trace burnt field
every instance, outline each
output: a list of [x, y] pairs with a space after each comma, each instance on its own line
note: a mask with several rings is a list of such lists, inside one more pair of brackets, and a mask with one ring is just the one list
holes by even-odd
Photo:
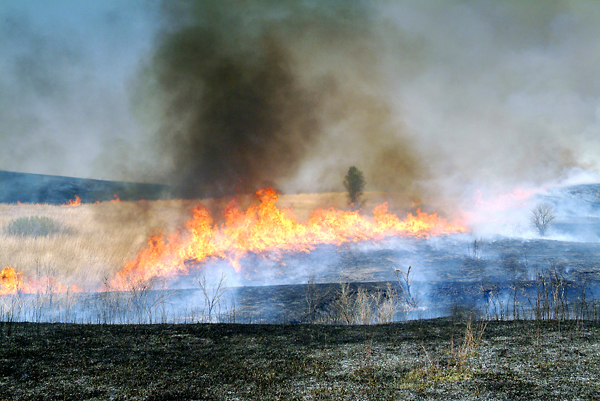
[[598, 399], [600, 372], [600, 325], [589, 321], [494, 321], [478, 323], [458, 319], [440, 318], [371, 326], [307, 325], [188, 324], [182, 325], [92, 325], [15, 323], [9, 328], [5, 323], [0, 329], [2, 344], [0, 351], [0, 398], [10, 400], [243, 400], [308, 399], [319, 400], [446, 399], [529, 400]]
[[[479, 241], [466, 242], [463, 238], [450, 237], [431, 241], [408, 241], [391, 249], [377, 245], [369, 249], [352, 247], [336, 251], [330, 248], [321, 249], [311, 254], [277, 261], [278, 269], [270, 267], [269, 271], [278, 273], [269, 278], [270, 283], [280, 281], [280, 285], [255, 286], [256, 277], [251, 274], [245, 277], [244, 286], [231, 288], [232, 301], [236, 308], [236, 315], [224, 315], [224, 320], [248, 323], [260, 323], [337, 322], [336, 309], [343, 287], [347, 287], [351, 298], [362, 290], [371, 295], [379, 293], [384, 299], [390, 291], [400, 299], [394, 320], [426, 319], [466, 313], [474, 317], [498, 320], [549, 318], [551, 314], [560, 314], [563, 319], [600, 319], [600, 269], [598, 264], [600, 249], [596, 243], [538, 240], [501, 239], [493, 241]], [[396, 274], [396, 268], [405, 273], [409, 264], [412, 268], [408, 279], [413, 305], [406, 308], [407, 278]], [[289, 277], [288, 270], [300, 271], [297, 265], [306, 266], [304, 277]], [[329, 263], [325, 269], [314, 268], [317, 262]], [[288, 284], [287, 280], [294, 282], [303, 281], [307, 284]], [[260, 271], [253, 273], [264, 280]], [[173, 295], [183, 296], [184, 290]]]

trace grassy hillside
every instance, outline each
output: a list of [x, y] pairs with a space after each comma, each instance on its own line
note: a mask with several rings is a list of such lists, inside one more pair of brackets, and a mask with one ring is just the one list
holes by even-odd
[[115, 194], [122, 200], [134, 200], [145, 199], [149, 200], [166, 199], [173, 194], [172, 189], [165, 185], [84, 179], [79, 178], [0, 171], [0, 203], [28, 203], [61, 204], [66, 203], [77, 195], [86, 203], [113, 199]]

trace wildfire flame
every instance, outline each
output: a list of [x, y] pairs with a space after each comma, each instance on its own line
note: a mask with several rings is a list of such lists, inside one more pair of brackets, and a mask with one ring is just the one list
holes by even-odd
[[79, 206], [82, 204], [81, 198], [77, 195], [75, 195], [75, 199], [73, 200], [68, 200], [70, 201], [66, 204], [61, 204], [60, 206], [68, 207], [72, 207]]
[[185, 229], [166, 236], [159, 232], [154, 233], [148, 240], [148, 246], [139, 252], [135, 259], [129, 261], [110, 283], [114, 287], [123, 288], [129, 283], [188, 273], [186, 262], [200, 262], [215, 258], [227, 259], [239, 273], [241, 258], [250, 253], [268, 255], [276, 257], [286, 253], [311, 252], [317, 245], [326, 244], [341, 245], [345, 243], [378, 240], [393, 236], [425, 237], [466, 231], [465, 227], [456, 222], [451, 223], [435, 214], [428, 214], [417, 209], [416, 216], [409, 212], [404, 220], [389, 212], [387, 202], [374, 208], [372, 219], [360, 215], [358, 211], [344, 211], [332, 208], [315, 210], [306, 222], [298, 222], [290, 209], [280, 209], [275, 206], [279, 195], [270, 187], [255, 192], [261, 203], [241, 211], [234, 199], [223, 209], [224, 223], [216, 225], [209, 211], [203, 204], [192, 208], [192, 218], [185, 224]]
[[45, 276], [38, 279], [26, 276], [21, 271], [17, 272], [12, 266], [7, 266], [0, 271], [0, 296], [4, 295], [29, 294], [51, 293], [76, 292], [82, 291], [76, 286], [72, 286], [70, 287], [59, 282], [56, 278]]
[[7, 266], [0, 271], [0, 295], [16, 294], [18, 290], [22, 285], [22, 275], [16, 272], [14, 268], [10, 266]]

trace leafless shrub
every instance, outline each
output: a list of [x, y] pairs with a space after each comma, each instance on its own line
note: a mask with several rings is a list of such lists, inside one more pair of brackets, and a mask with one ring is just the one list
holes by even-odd
[[354, 304], [353, 295], [347, 283], [342, 283], [335, 299], [333, 303], [335, 312], [337, 316], [337, 320], [341, 323], [349, 325], [354, 324], [355, 315], [354, 308]]
[[486, 306], [485, 314], [488, 320], [492, 318], [498, 321], [502, 321], [507, 318], [508, 312], [508, 302], [506, 302], [506, 306], [503, 302], [500, 293], [500, 289], [498, 285], [493, 285], [481, 283], [480, 286], [480, 291], [482, 292]]
[[519, 296], [520, 288], [518, 282], [515, 280], [510, 286], [512, 302], [513, 304], [513, 319], [518, 320], [521, 318], [521, 313]]
[[391, 283], [387, 283], [385, 294], [378, 293], [381, 295], [377, 298], [381, 300], [378, 304], [377, 313], [378, 311], [377, 323], [381, 324], [390, 323], [394, 321], [394, 317], [399, 305], [397, 292]]
[[459, 373], [464, 373], [467, 366], [468, 358], [475, 354], [480, 345], [483, 334], [487, 326], [487, 322], [480, 321], [474, 329], [470, 318], [466, 325], [464, 335], [462, 342], [455, 347], [453, 336], [451, 340], [449, 353], [448, 368], [454, 369]]
[[405, 273], [402, 269], [394, 269], [399, 283], [404, 295], [403, 300], [405, 304], [405, 308], [408, 312], [417, 308], [419, 303], [419, 298], [415, 293], [414, 295], [411, 288], [412, 280], [410, 277], [411, 267], [410, 265]]
[[383, 324], [392, 322], [399, 306], [398, 295], [391, 283], [388, 283], [384, 292], [380, 289], [370, 294], [365, 288], [360, 287], [355, 291], [351, 290], [347, 283], [342, 283], [332, 302], [333, 307], [332, 322], [350, 325], [355, 324], [365, 325], [376, 324]]
[[156, 289], [164, 286], [163, 281], [159, 278], [152, 278], [147, 280], [137, 279], [128, 280], [123, 289], [114, 290], [109, 284], [108, 278], [104, 280], [104, 289], [94, 301], [96, 312], [96, 319], [97, 323], [137, 323], [139, 324], [160, 322], [166, 320], [166, 303], [170, 294], [166, 291], [161, 291]]
[[550, 260], [550, 269], [545, 272], [538, 273], [536, 280], [537, 288], [537, 292], [534, 305], [529, 301], [530, 305], [534, 308], [534, 318], [539, 321], [544, 320], [564, 321], [569, 318], [569, 301], [567, 295], [567, 282], [564, 276], [564, 268], [566, 267], [555, 259]]
[[[462, 340], [455, 345], [454, 337], [451, 338], [449, 348], [441, 351], [447, 358], [440, 359], [439, 354], [428, 352], [423, 343], [421, 346], [425, 355], [425, 363], [409, 371], [404, 380], [412, 386], [426, 385], [432, 382], [461, 380], [462, 379], [472, 377], [474, 372], [469, 363], [472, 356], [476, 355], [481, 343], [483, 335], [487, 326], [487, 322], [480, 321], [474, 327], [471, 320], [468, 319]], [[442, 363], [443, 359], [447, 363]]]
[[204, 272], [202, 275], [196, 277], [196, 281], [202, 292], [204, 299], [204, 315], [207, 322], [213, 322], [213, 313], [215, 312], [215, 308], [220, 308], [221, 303], [221, 299], [227, 290], [227, 282], [225, 273], [222, 271], [220, 278], [209, 283]]
[[106, 324], [125, 323], [123, 320], [126, 309], [124, 297], [125, 293], [121, 291], [112, 291], [109, 283], [110, 279], [106, 276], [103, 281], [103, 290], [99, 292], [98, 299], [94, 299], [92, 302], [96, 313], [95, 320], [97, 324]]
[[19, 293], [16, 294], [6, 295], [0, 296], [0, 321], [6, 328], [7, 335], [10, 336], [12, 332], [12, 327], [14, 322], [18, 320], [23, 307], [23, 302]]
[[483, 257], [483, 239], [481, 238], [478, 240], [476, 239], [469, 245], [468, 250], [468, 254], [471, 259], [476, 260], [481, 260]]
[[[591, 318], [590, 308], [590, 304], [587, 299], [588, 285], [588, 278], [585, 272], [577, 275], [578, 280], [577, 285], [577, 292], [578, 296], [574, 306], [575, 319], [577, 323], [577, 327], [580, 327], [582, 321]], [[593, 309], [593, 303], [592, 306]]]
[[363, 325], [367, 325], [371, 324], [375, 322], [375, 317], [374, 306], [372, 302], [372, 298], [367, 292], [364, 288], [360, 287], [357, 292], [354, 302], [355, 318], [355, 323]]

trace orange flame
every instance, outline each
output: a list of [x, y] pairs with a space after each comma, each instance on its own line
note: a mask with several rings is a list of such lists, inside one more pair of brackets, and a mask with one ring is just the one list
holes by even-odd
[[0, 271], [0, 296], [4, 295], [29, 294], [52, 293], [77, 292], [81, 292], [81, 289], [76, 286], [72, 286], [70, 287], [61, 283], [55, 278], [46, 276], [36, 279], [24, 275], [21, 271], [17, 272], [12, 266], [7, 266]]
[[149, 238], [147, 246], [117, 274], [110, 285], [122, 288], [133, 281], [144, 281], [154, 278], [188, 273], [186, 262], [200, 262], [215, 258], [227, 259], [236, 271], [240, 271], [240, 259], [250, 253], [268, 255], [277, 257], [285, 253], [311, 252], [317, 245], [326, 244], [340, 245], [345, 243], [372, 240], [380, 240], [386, 237], [397, 236], [425, 237], [466, 231], [465, 227], [457, 223], [450, 223], [436, 214], [428, 214], [417, 209], [416, 215], [409, 213], [404, 220], [389, 212], [387, 202], [373, 209], [374, 218], [370, 219], [360, 215], [358, 211], [343, 211], [332, 208], [315, 210], [306, 222], [302, 223], [297, 221], [291, 210], [277, 208], [275, 204], [279, 196], [275, 190], [267, 188], [257, 191], [256, 195], [260, 201], [259, 205], [251, 206], [245, 211], [240, 210], [234, 199], [223, 209], [224, 223], [220, 225], [215, 224], [209, 211], [205, 206], [199, 205], [192, 209], [192, 218], [185, 225], [186, 230], [179, 231], [166, 237], [160, 232], [155, 233]]
[[73, 200], [69, 200], [69, 203], [65, 204], [61, 204], [60, 206], [68, 207], [72, 207], [79, 206], [82, 204], [81, 199], [78, 195], [75, 195], [75, 199]]
[[7, 266], [0, 271], [0, 295], [16, 294], [19, 289], [22, 285], [22, 273], [17, 273], [13, 267]]
[[121, 201], [118, 195], [115, 193], [114, 195], [113, 193], [114, 199], [109, 201], [112, 203], [116, 203], [121, 202]]

